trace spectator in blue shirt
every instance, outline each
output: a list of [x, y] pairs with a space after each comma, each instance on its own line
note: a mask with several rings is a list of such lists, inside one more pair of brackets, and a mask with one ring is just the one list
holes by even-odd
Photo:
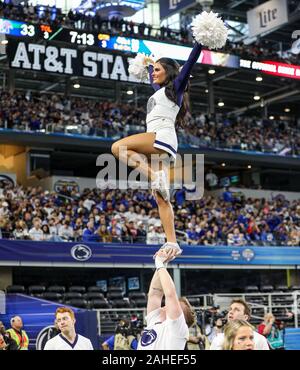
[[83, 242], [98, 242], [99, 240], [99, 236], [95, 234], [94, 222], [93, 221], [89, 221], [87, 224], [87, 228], [85, 228], [83, 232], [82, 237]]

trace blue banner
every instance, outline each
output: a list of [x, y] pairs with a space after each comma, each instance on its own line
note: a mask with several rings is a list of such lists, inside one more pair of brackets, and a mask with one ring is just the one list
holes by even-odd
[[[26, 265], [45, 265], [49, 264], [56, 266], [66, 265], [75, 267], [104, 265], [110, 266], [115, 265], [126, 267], [133, 265], [143, 267], [149, 267], [153, 266], [153, 256], [160, 246], [137, 244], [118, 244], [96, 243], [68, 243], [22, 241], [2, 240], [0, 242], [0, 263], [15, 265], [21, 264], [26, 262]], [[172, 263], [186, 266], [205, 265], [267, 265], [278, 266], [289, 265], [291, 266], [300, 265], [300, 248], [296, 247], [238, 247], [218, 246], [214, 247], [196, 246], [186, 246], [182, 246], [183, 254]]]
[[168, 17], [191, 5], [196, 3], [196, 1], [194, 0], [160, 0], [160, 18], [163, 18]]

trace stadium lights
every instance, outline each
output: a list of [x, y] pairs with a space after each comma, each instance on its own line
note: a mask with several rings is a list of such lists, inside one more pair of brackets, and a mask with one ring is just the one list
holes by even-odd
[[263, 81], [263, 77], [261, 75], [257, 75], [256, 77], [256, 81], [258, 82], [262, 82]]
[[127, 95], [133, 95], [134, 93], [134, 91], [132, 90], [128, 90], [127, 93]]
[[252, 98], [256, 101], [259, 101], [261, 98], [258, 93], [255, 93], [254, 97]]
[[224, 107], [225, 104], [221, 99], [218, 103], [219, 108], [220, 107]]
[[216, 73], [216, 70], [212, 68], [211, 67], [208, 71], [208, 73], [212, 75]]

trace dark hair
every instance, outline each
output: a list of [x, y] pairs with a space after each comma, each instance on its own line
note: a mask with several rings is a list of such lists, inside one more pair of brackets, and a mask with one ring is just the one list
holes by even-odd
[[244, 309], [244, 314], [248, 316], [248, 321], [250, 320], [251, 316], [251, 310], [250, 306], [242, 299], [238, 298], [237, 299], [233, 299], [231, 302], [230, 306], [235, 303], [238, 304], [239, 304], [243, 305]]
[[43, 230], [46, 226], [47, 230], [46, 233], [49, 234], [50, 232], [49, 226], [47, 224], [45, 224], [43, 225], [42, 226], [43, 233], [45, 231]]
[[[180, 65], [174, 60], [170, 58], [162, 58], [157, 61], [157, 63], [161, 64], [164, 69], [166, 73], [166, 80], [163, 86], [166, 88], [165, 91], [167, 98], [176, 104], [177, 104], [177, 98], [175, 89], [174, 82], [179, 73]], [[190, 110], [189, 97], [189, 90], [190, 84], [188, 84], [183, 95], [183, 99], [181, 107], [179, 112], [177, 116], [176, 124], [180, 127], [185, 127], [187, 119], [187, 114]]]

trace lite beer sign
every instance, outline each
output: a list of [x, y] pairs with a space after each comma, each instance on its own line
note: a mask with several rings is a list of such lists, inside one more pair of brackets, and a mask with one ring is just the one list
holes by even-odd
[[271, 0], [247, 12], [247, 16], [249, 28], [249, 37], [254, 37], [262, 34], [272, 30], [280, 26], [288, 21], [288, 13], [287, 0]]
[[186, 8], [187, 8], [195, 4], [197, 2], [194, 0], [160, 0], [160, 18], [164, 18], [169, 17], [174, 14], [179, 12]]

